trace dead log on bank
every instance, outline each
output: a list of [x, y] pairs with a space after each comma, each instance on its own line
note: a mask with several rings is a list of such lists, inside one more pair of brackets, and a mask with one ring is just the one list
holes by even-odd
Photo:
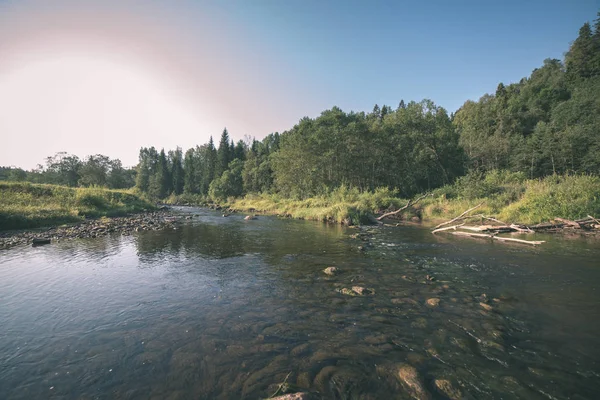
[[377, 221], [380, 221], [387, 217], [394, 215], [396, 215], [403, 211], [407, 209], [411, 206], [417, 203], [421, 200], [425, 198], [426, 197], [434, 195], [432, 194], [426, 193], [428, 194], [425, 194], [413, 201], [412, 199], [408, 201], [408, 203], [404, 206], [397, 210], [391, 212], [385, 213], [382, 215], [376, 218]]
[[488, 238], [494, 240], [509, 242], [514, 242], [532, 245], [539, 245], [545, 243], [545, 241], [534, 241], [512, 238], [500, 237], [493, 234], [473, 233], [457, 231], [452, 233], [453, 235], [470, 237], [479, 238]]
[[434, 229], [437, 229], [443, 226], [448, 225], [454, 222], [462, 219], [470, 212], [482, 206], [483, 204], [484, 203], [480, 203], [480, 204], [467, 210], [457, 217], [451, 220], [440, 224], [435, 227]]

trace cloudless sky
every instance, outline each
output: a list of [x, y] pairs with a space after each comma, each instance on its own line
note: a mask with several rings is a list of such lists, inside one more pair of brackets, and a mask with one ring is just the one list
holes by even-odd
[[467, 99], [477, 99], [487, 92], [494, 92], [498, 83], [518, 82], [547, 58], [562, 58], [584, 22], [594, 20], [600, 8], [600, 0], [459, 1], [318, 1], [314, 0], [196, 1], [33, 1], [0, 1], [0, 165], [15, 165], [30, 169], [58, 150], [82, 156], [99, 153], [122, 159], [125, 165], [135, 165], [140, 146], [187, 147], [205, 143], [211, 134], [216, 140], [225, 126], [236, 141], [247, 135], [261, 138], [272, 132], [289, 130], [303, 116], [315, 117], [325, 109], [336, 105], [347, 111], [370, 111], [374, 104], [395, 106], [400, 102], [428, 98], [452, 112], [457, 110]]

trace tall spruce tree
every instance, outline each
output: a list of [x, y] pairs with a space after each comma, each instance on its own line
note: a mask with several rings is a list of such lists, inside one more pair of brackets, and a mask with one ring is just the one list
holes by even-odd
[[231, 160], [230, 149], [229, 137], [227, 129], [225, 128], [222, 133], [217, 152], [217, 161], [215, 171], [215, 175], [213, 179], [219, 177], [228, 169], [228, 165]]
[[171, 190], [171, 179], [169, 171], [167, 158], [164, 149], [162, 149], [159, 155], [156, 170], [150, 179], [150, 188], [149, 192], [151, 196], [160, 199], [164, 199], [170, 194]]
[[177, 147], [175, 151], [171, 151], [169, 152], [171, 164], [172, 190], [174, 194], [178, 195], [183, 193], [184, 187], [184, 171], [182, 163], [182, 148]]

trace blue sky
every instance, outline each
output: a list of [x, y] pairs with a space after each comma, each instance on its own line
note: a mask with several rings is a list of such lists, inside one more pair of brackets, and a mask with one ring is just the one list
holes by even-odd
[[456, 110], [467, 99], [476, 99], [487, 92], [494, 91], [499, 82], [514, 82], [527, 75], [535, 68], [541, 66], [545, 58], [562, 58], [583, 23], [594, 19], [600, 8], [600, 2], [591, 0], [561, 1], [484, 1], [321, 1], [236, 1], [222, 9], [236, 21], [245, 37], [268, 47], [270, 54], [264, 58], [279, 57], [282, 66], [291, 65], [296, 73], [294, 78], [318, 92], [321, 106], [338, 105], [345, 109], [370, 109], [374, 103], [396, 106], [400, 99], [411, 100], [430, 98], [451, 111]]
[[419, 101], [427, 97], [453, 113], [466, 101], [494, 91], [499, 83], [517, 82], [549, 58], [562, 58], [584, 22], [594, 20], [600, 8], [600, 0], [551, 1], [394, 1], [234, 0], [227, 1], [157, 0], [36, 0], [0, 1], [0, 148], [0, 165], [15, 165], [30, 169], [54, 153], [64, 151], [82, 157], [98, 153], [121, 159], [126, 166], [136, 165], [140, 146], [185, 150], [219, 136], [225, 126], [235, 141], [249, 137], [262, 138], [270, 133], [289, 129], [305, 116], [314, 117], [335, 105], [346, 111], [370, 111], [375, 104], [396, 107], [401, 99]]

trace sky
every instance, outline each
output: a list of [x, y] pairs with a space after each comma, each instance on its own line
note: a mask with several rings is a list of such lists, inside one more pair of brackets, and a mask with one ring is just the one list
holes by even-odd
[[207, 142], [211, 134], [217, 143], [225, 126], [234, 140], [263, 136], [292, 128], [303, 116], [316, 117], [323, 111], [336, 105], [346, 111], [370, 111], [375, 104], [396, 107], [401, 99], [419, 101], [427, 97], [453, 113], [468, 99], [474, 100], [496, 89], [498, 83], [517, 82], [549, 58], [562, 58], [584, 22], [594, 20], [600, 8], [600, 0], [522, 0], [516, 1], [456, 0], [404, 1], [306, 0], [168, 1], [138, 0], [0, 0], [0, 165], [32, 169], [56, 152], [64, 151], [82, 158], [97, 153], [121, 159], [126, 167], [136, 165], [140, 146], [186, 149]]

